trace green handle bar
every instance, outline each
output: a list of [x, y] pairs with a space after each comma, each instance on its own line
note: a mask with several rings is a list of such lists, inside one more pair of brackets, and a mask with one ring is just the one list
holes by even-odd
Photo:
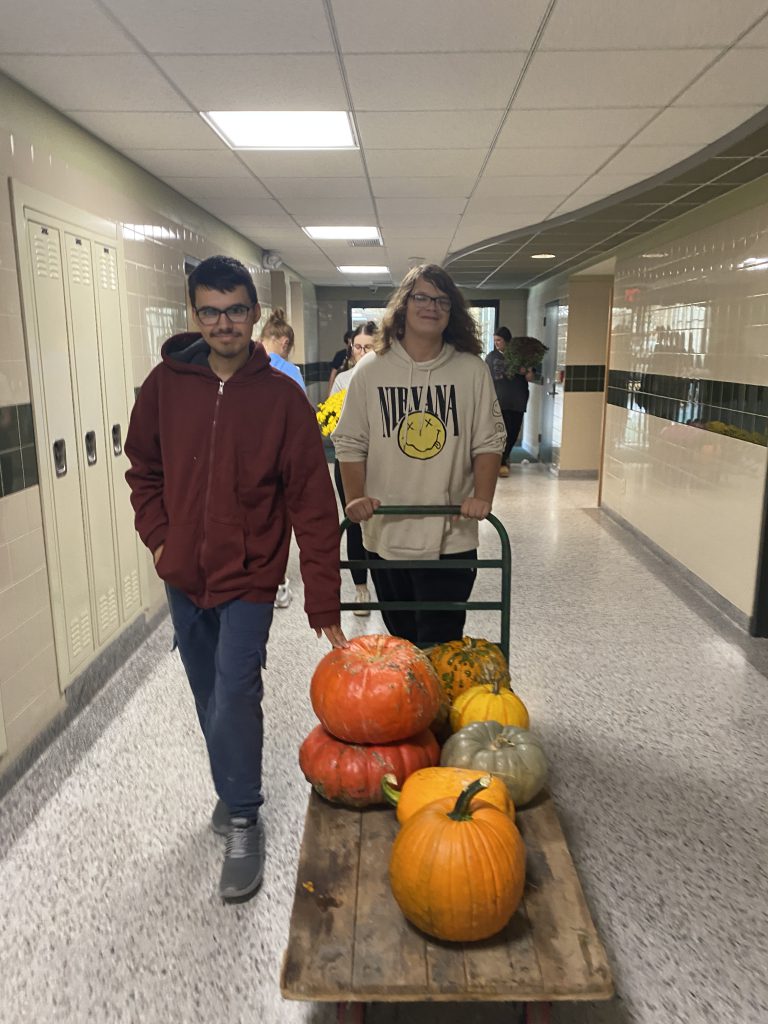
[[[342, 610], [368, 609], [381, 610], [398, 610], [417, 609], [425, 611], [494, 610], [501, 611], [501, 639], [497, 643], [508, 663], [509, 660], [511, 564], [511, 548], [507, 531], [501, 522], [492, 513], [485, 518], [495, 529], [499, 537], [501, 548], [501, 557], [495, 559], [389, 560], [379, 568], [394, 569], [411, 569], [500, 568], [502, 572], [502, 592], [500, 601], [434, 602], [369, 602], [364, 604], [344, 602], [340, 606]], [[380, 506], [373, 515], [430, 516], [460, 515], [461, 506], [421, 506]], [[340, 561], [341, 568], [354, 569], [366, 569], [371, 572], [377, 571], [375, 562], [357, 559]], [[341, 535], [352, 522], [345, 516], [340, 525]]]

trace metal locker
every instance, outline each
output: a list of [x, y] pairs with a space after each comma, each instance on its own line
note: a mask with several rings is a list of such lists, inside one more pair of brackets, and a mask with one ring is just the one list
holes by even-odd
[[[68, 329], [64, 292], [60, 232], [54, 227], [29, 220], [28, 225], [34, 294], [34, 311], [41, 369], [43, 409], [46, 437], [39, 440], [49, 446], [49, 458], [40, 460], [41, 482], [48, 494], [52, 522], [46, 524], [46, 542], [49, 565], [58, 578], [59, 601], [54, 600], [52, 608], [61, 676], [64, 680], [93, 655], [94, 644], [78, 458], [78, 441], [75, 420]], [[56, 550], [51, 550], [50, 537]], [[46, 467], [49, 471], [43, 482]]]
[[87, 238], [66, 232], [64, 238], [67, 302], [71, 328], [73, 373], [76, 401], [77, 442], [81, 468], [81, 482], [85, 515], [87, 548], [89, 552], [97, 647], [101, 647], [119, 627], [120, 618], [117, 588], [110, 479], [111, 441], [108, 447], [105, 426], [105, 412], [102, 400], [102, 379], [101, 358], [96, 317], [96, 300], [90, 242]]
[[115, 531], [121, 618], [125, 622], [141, 609], [141, 601], [137, 541], [125, 472], [128, 467], [127, 459], [123, 452], [123, 443], [128, 427], [129, 409], [118, 284], [117, 253], [114, 247], [93, 242], [93, 261], [96, 283], [98, 326], [104, 402], [106, 439]]

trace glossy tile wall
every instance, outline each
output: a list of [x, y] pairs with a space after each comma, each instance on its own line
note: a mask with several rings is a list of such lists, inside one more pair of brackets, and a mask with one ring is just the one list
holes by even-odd
[[762, 179], [722, 200], [702, 208], [617, 254], [604, 462], [603, 501], [747, 616], [753, 609], [766, 469], [768, 383], [768, 179]]
[[[159, 357], [160, 345], [170, 333], [187, 328], [184, 258], [200, 258], [223, 251], [242, 260], [252, 269], [261, 298], [270, 302], [270, 275], [260, 269], [261, 249], [107, 147], [4, 76], [0, 76], [0, 178], [13, 179], [78, 208], [121, 224], [126, 273], [129, 331], [134, 386], [139, 385]], [[57, 678], [39, 491], [28, 451], [35, 441], [27, 429], [30, 395], [11, 217], [10, 192], [4, 183], [0, 198], [0, 477], [15, 482], [0, 495], [0, 716], [4, 720], [6, 751], [0, 745], [0, 774], [63, 706]], [[147, 555], [142, 566], [145, 603], [149, 611], [159, 606], [164, 597]]]

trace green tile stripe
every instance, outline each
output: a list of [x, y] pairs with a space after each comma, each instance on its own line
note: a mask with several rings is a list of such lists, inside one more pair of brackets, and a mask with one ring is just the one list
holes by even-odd
[[763, 446], [768, 445], [768, 386], [750, 385], [736, 382], [627, 371], [610, 370], [608, 379], [607, 400], [609, 404], [674, 422], [683, 423]]
[[564, 368], [564, 391], [569, 392], [602, 392], [605, 388], [605, 374], [606, 368], [604, 364], [567, 364]]
[[39, 480], [35, 439], [31, 404], [25, 404], [0, 407], [0, 497], [6, 496], [37, 484]]

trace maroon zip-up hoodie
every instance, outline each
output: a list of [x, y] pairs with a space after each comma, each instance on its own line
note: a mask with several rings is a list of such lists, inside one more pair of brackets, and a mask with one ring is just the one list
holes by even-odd
[[314, 410], [297, 384], [273, 368], [261, 344], [252, 344], [249, 360], [224, 384], [208, 366], [209, 347], [199, 334], [184, 333], [171, 337], [162, 348], [162, 360], [144, 381], [132, 413], [124, 448], [132, 466], [126, 473], [138, 534], [151, 552], [164, 545], [156, 570], [162, 579], [182, 591], [198, 606], [206, 609], [236, 598], [257, 602], [272, 602], [285, 573], [292, 526], [300, 548], [301, 572], [305, 587], [305, 610], [313, 628], [340, 622], [339, 530], [336, 504]]

